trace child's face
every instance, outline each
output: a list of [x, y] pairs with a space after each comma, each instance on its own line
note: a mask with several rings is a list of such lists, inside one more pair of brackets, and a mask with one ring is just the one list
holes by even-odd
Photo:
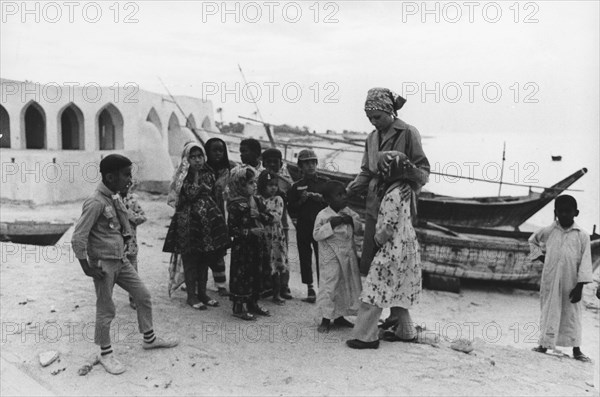
[[263, 166], [268, 170], [274, 173], [278, 173], [282, 166], [281, 162], [282, 161], [277, 158], [267, 158], [269, 159], [263, 160]]
[[276, 179], [269, 181], [267, 185], [266, 186], [265, 191], [266, 197], [272, 197], [277, 193], [278, 189], [278, 184]]
[[347, 207], [347, 195], [345, 190], [340, 188], [336, 191], [327, 199], [330, 206], [333, 210], [337, 212], [346, 207]]
[[252, 165], [256, 164], [258, 161], [259, 154], [258, 154], [254, 152], [246, 145], [241, 145], [239, 149], [240, 151], [240, 158], [243, 164], [247, 164]]
[[207, 151], [207, 160], [209, 164], [219, 164], [223, 160], [225, 151], [224, 144], [218, 141], [213, 141]]
[[256, 194], [257, 185], [257, 181], [255, 177], [254, 179], [250, 180], [246, 185], [246, 192], [248, 196], [252, 196]]
[[555, 208], [554, 213], [558, 220], [560, 224], [563, 228], [567, 228], [573, 225], [574, 219], [579, 213], [579, 211], [571, 206], [564, 206]]
[[125, 195], [132, 184], [132, 166], [128, 166], [119, 170], [118, 172], [111, 173], [106, 175], [107, 186], [111, 191], [116, 192], [125, 192]]
[[194, 168], [196, 170], [200, 169], [205, 162], [205, 158], [203, 153], [200, 149], [196, 148], [192, 149], [188, 157], [188, 160], [190, 164], [190, 167]]
[[317, 166], [318, 163], [317, 160], [305, 160], [301, 162], [300, 167], [304, 174], [308, 175], [312, 175], [316, 174]]

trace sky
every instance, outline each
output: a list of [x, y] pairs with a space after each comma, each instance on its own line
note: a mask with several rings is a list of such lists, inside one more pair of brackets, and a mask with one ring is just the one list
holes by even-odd
[[461, 133], [486, 134], [565, 134], [589, 140], [598, 148], [599, 114], [599, 1], [415, 2], [411, 1], [281, 2], [144, 1], [126, 2], [73, 2], [72, 9], [63, 2], [35, 2], [3, 1], [0, 34], [0, 75], [4, 78], [29, 81], [108, 85], [133, 83], [146, 90], [164, 93], [159, 76], [173, 94], [202, 97], [213, 102], [214, 108], [222, 108], [224, 122], [240, 122], [239, 116], [256, 117], [256, 104], [263, 119], [270, 123], [306, 126], [315, 131], [336, 130], [371, 131], [363, 110], [367, 89], [380, 86], [389, 88], [409, 99], [399, 116], [426, 135]]

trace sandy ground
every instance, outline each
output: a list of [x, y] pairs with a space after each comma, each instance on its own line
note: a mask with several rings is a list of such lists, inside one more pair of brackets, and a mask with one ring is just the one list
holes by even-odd
[[[117, 355], [129, 370], [118, 377], [108, 374], [98, 365], [87, 376], [78, 376], [77, 371], [98, 349], [93, 343], [95, 300], [92, 281], [84, 275], [69, 246], [70, 232], [54, 247], [40, 247], [1, 243], [0, 293], [1, 301], [1, 395], [434, 395], [599, 395], [592, 375], [598, 372], [599, 350], [599, 305], [591, 287], [585, 288], [584, 339], [582, 348], [597, 364], [581, 363], [559, 353], [543, 355], [532, 351], [538, 336], [539, 305], [537, 292], [511, 289], [497, 284], [467, 284], [460, 294], [425, 290], [422, 301], [412, 312], [415, 321], [425, 326], [430, 334], [442, 335], [442, 341], [436, 345], [381, 342], [379, 350], [359, 351], [347, 348], [344, 342], [352, 336], [349, 330], [335, 330], [326, 336], [316, 332], [315, 306], [295, 299], [280, 307], [267, 300], [262, 304], [274, 314], [251, 324], [231, 317], [231, 303], [221, 298], [221, 307], [198, 312], [185, 305], [185, 293], [178, 290], [171, 299], [167, 294], [168, 255], [160, 252], [171, 212], [163, 197], [143, 196], [142, 204], [150, 220], [139, 228], [140, 254], [140, 273], [153, 294], [155, 328], [157, 333], [180, 337], [180, 345], [172, 350], [143, 351], [134, 311], [129, 307], [126, 293], [117, 287], [114, 296], [117, 307], [113, 343]], [[79, 215], [81, 202], [57, 206], [33, 208], [2, 204], [1, 219], [75, 220]], [[475, 350], [470, 355], [451, 350], [449, 341], [460, 336], [474, 341]], [[296, 255], [292, 253], [292, 294], [299, 298], [304, 296]], [[61, 360], [42, 368], [37, 355], [49, 350], [59, 351]]]

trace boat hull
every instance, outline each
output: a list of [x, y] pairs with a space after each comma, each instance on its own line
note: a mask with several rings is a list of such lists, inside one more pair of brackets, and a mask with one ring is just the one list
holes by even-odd
[[[587, 169], [583, 168], [540, 193], [530, 192], [525, 196], [508, 196], [461, 198], [439, 195], [429, 192], [422, 192], [418, 199], [418, 219], [446, 226], [456, 226], [481, 228], [511, 227], [516, 229], [528, 219], [540, 210], [566, 189], [587, 173]], [[321, 174], [329, 178], [347, 184], [354, 180], [355, 175], [346, 173], [323, 170], [318, 170]], [[364, 217], [365, 207], [365, 198], [354, 196], [349, 199], [350, 207]], [[300, 174], [297, 165], [291, 162], [286, 162], [288, 170], [294, 180], [299, 180]]]
[[[438, 230], [417, 227], [416, 231], [420, 246], [421, 259], [423, 272], [439, 275], [467, 279], [510, 282], [539, 288], [543, 266], [542, 262], [529, 260], [530, 247], [527, 239], [531, 233], [517, 232], [513, 233], [500, 231], [498, 233], [479, 230], [480, 234], [468, 233], [458, 233], [451, 235]], [[600, 236], [595, 234], [591, 238], [593, 271], [600, 265]]]
[[70, 228], [72, 224], [68, 223], [34, 222], [36, 221], [17, 221], [13, 222], [0, 222], [0, 240], [5, 241], [22, 244], [41, 245], [53, 245], [57, 243], [65, 232]]

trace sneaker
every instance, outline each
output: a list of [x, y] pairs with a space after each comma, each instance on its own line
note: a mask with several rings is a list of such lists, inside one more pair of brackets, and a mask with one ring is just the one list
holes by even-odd
[[177, 346], [179, 342], [177, 339], [173, 338], [169, 338], [165, 339], [158, 337], [156, 337], [155, 341], [152, 343], [143, 342], [142, 347], [147, 350], [151, 349], [164, 348], [171, 348]]
[[114, 353], [112, 353], [104, 356], [100, 356], [99, 362], [105, 369], [109, 373], [114, 375], [123, 374], [126, 370], [125, 366], [115, 357]]

